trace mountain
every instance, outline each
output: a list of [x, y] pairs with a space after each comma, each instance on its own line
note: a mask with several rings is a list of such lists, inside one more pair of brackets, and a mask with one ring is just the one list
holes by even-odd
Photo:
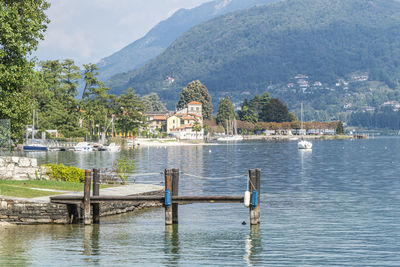
[[[198, 79], [206, 85], [215, 101], [220, 95], [229, 94], [234, 95], [262, 93], [269, 87], [287, 83], [296, 75], [300, 73], [326, 84], [334, 84], [338, 78], [347, 78], [356, 73], [367, 73], [369, 79], [384, 82], [392, 87], [396, 86], [400, 77], [400, 2], [392, 0], [288, 0], [259, 6], [223, 15], [191, 28], [170, 45], [163, 53], [138, 70], [115, 76], [109, 82], [113, 92], [120, 92], [132, 86], [139, 94], [157, 92], [163, 100], [169, 100], [170, 106], [179, 96], [179, 91], [191, 81]], [[166, 81], [166, 77], [174, 78]]]
[[191, 9], [180, 9], [167, 19], [161, 22], [149, 31], [145, 36], [130, 44], [124, 48], [108, 57], [102, 59], [97, 65], [99, 67], [100, 79], [105, 80], [116, 74], [133, 70], [143, 65], [149, 60], [160, 54], [174, 41], [182, 34], [194, 26], [217, 16], [238, 10], [269, 2], [273, 2], [275, 0], [215, 0]]

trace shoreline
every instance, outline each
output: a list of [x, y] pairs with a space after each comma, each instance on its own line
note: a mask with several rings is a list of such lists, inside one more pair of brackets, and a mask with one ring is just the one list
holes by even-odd
[[[136, 145], [138, 148], [143, 147], [167, 147], [174, 146], [209, 146], [223, 144], [227, 143], [226, 141], [218, 142], [217, 141], [218, 136], [213, 136], [208, 142], [197, 140], [199, 141], [182, 141], [170, 139], [153, 139], [139, 138], [135, 140]], [[361, 138], [347, 135], [309, 135], [305, 136], [289, 135], [243, 135], [243, 141], [255, 140], [276, 141], [296, 141], [302, 138], [309, 140], [317, 140], [315, 139], [324, 140], [334, 140], [353, 139], [357, 139]]]

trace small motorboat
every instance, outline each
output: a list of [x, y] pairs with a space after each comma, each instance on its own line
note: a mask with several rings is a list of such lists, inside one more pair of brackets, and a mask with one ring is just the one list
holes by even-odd
[[74, 151], [93, 151], [93, 147], [90, 143], [86, 142], [80, 142], [74, 147]]
[[116, 143], [110, 143], [109, 145], [104, 147], [106, 151], [111, 152], [119, 152], [120, 150], [120, 146], [115, 144]]
[[309, 141], [304, 140], [300, 140], [298, 143], [298, 148], [301, 149], [312, 149], [312, 143]]

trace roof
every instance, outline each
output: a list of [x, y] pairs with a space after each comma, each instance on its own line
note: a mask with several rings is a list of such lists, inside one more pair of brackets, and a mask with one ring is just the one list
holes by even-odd
[[166, 120], [167, 118], [167, 116], [163, 115], [165, 116], [161, 115], [156, 115], [158, 116], [154, 116], [153, 120]]
[[201, 102], [193, 101], [187, 104], [190, 105], [202, 105], [202, 103]]

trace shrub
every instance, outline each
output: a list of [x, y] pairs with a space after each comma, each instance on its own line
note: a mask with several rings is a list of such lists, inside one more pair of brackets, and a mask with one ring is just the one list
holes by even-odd
[[76, 182], [84, 182], [85, 178], [85, 171], [76, 167], [68, 166], [66, 166], [62, 164], [45, 164], [46, 169], [47, 169], [46, 173], [50, 178], [51, 179], [59, 181]]

